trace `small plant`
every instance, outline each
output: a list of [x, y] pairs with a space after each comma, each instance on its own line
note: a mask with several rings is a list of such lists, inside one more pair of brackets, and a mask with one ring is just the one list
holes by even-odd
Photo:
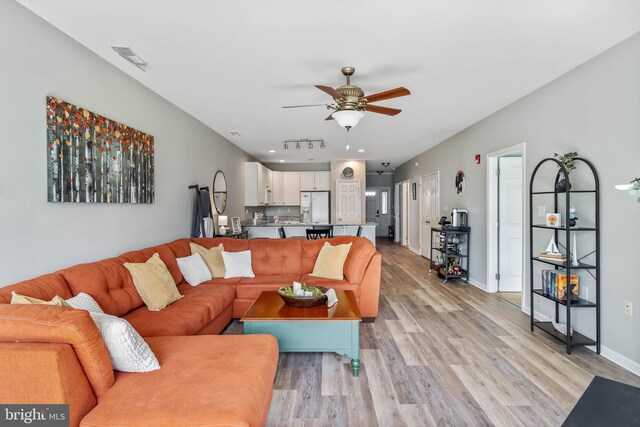
[[568, 172], [570, 172], [576, 168], [575, 165], [574, 161], [578, 154], [577, 152], [569, 152], [562, 155], [557, 154], [559, 153], [554, 153], [554, 157], [555, 157], [563, 164], [567, 171]]

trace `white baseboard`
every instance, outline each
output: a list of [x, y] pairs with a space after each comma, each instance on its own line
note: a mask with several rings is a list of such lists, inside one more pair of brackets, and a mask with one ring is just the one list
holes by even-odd
[[[630, 359], [623, 355], [605, 346], [601, 346], [601, 355], [616, 364], [639, 376], [640, 376], [640, 363]], [[594, 351], [595, 351], [595, 348], [588, 347]]]
[[470, 278], [467, 282], [482, 290], [486, 292], [487, 292], [487, 288], [486, 284], [480, 282], [474, 279]]
[[[600, 355], [621, 367], [639, 376], [640, 376], [640, 363], [637, 362], [601, 344], [601, 351]], [[551, 318], [537, 311], [536, 311], [534, 316], [537, 320], [546, 321], [551, 321]], [[530, 314], [530, 306], [526, 306], [521, 310], [528, 315]], [[589, 350], [596, 352], [596, 346], [586, 346]]]
[[421, 256], [421, 252], [418, 250], [410, 246], [408, 246], [409, 250], [414, 253]]

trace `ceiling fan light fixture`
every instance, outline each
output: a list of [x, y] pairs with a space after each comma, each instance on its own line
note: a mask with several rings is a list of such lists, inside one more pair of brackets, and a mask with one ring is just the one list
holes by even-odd
[[359, 121], [364, 117], [364, 113], [360, 111], [354, 110], [340, 110], [342, 111], [337, 111], [332, 114], [333, 119], [337, 122], [339, 126], [349, 129], [354, 127], [358, 125]]

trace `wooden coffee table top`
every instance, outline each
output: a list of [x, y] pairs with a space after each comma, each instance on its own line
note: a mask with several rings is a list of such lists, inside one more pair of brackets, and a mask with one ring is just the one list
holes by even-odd
[[296, 308], [286, 305], [276, 291], [264, 291], [260, 295], [240, 320], [241, 321], [271, 321], [294, 320], [311, 320], [316, 321], [325, 320], [329, 321], [334, 320], [361, 320], [361, 316], [359, 310], [353, 291], [349, 291], [335, 290], [339, 302], [329, 309], [326, 305], [309, 308]]

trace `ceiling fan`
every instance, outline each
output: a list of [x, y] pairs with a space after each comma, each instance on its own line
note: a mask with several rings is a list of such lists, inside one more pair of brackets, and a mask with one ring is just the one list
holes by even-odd
[[346, 66], [341, 69], [342, 73], [346, 78], [346, 84], [336, 88], [320, 85], [314, 86], [333, 97], [334, 103], [326, 104], [319, 104], [288, 106], [284, 106], [281, 108], [294, 108], [320, 106], [335, 110], [332, 114], [328, 116], [325, 120], [335, 120], [340, 126], [344, 127], [348, 130], [352, 127], [356, 126], [362, 117], [364, 117], [363, 111], [367, 111], [390, 116], [394, 116], [400, 113], [402, 110], [375, 105], [371, 105], [371, 103], [394, 98], [410, 95], [410, 91], [404, 87], [400, 87], [386, 91], [370, 95], [365, 96], [363, 91], [360, 87], [351, 84], [350, 80], [355, 71], [354, 67]]

